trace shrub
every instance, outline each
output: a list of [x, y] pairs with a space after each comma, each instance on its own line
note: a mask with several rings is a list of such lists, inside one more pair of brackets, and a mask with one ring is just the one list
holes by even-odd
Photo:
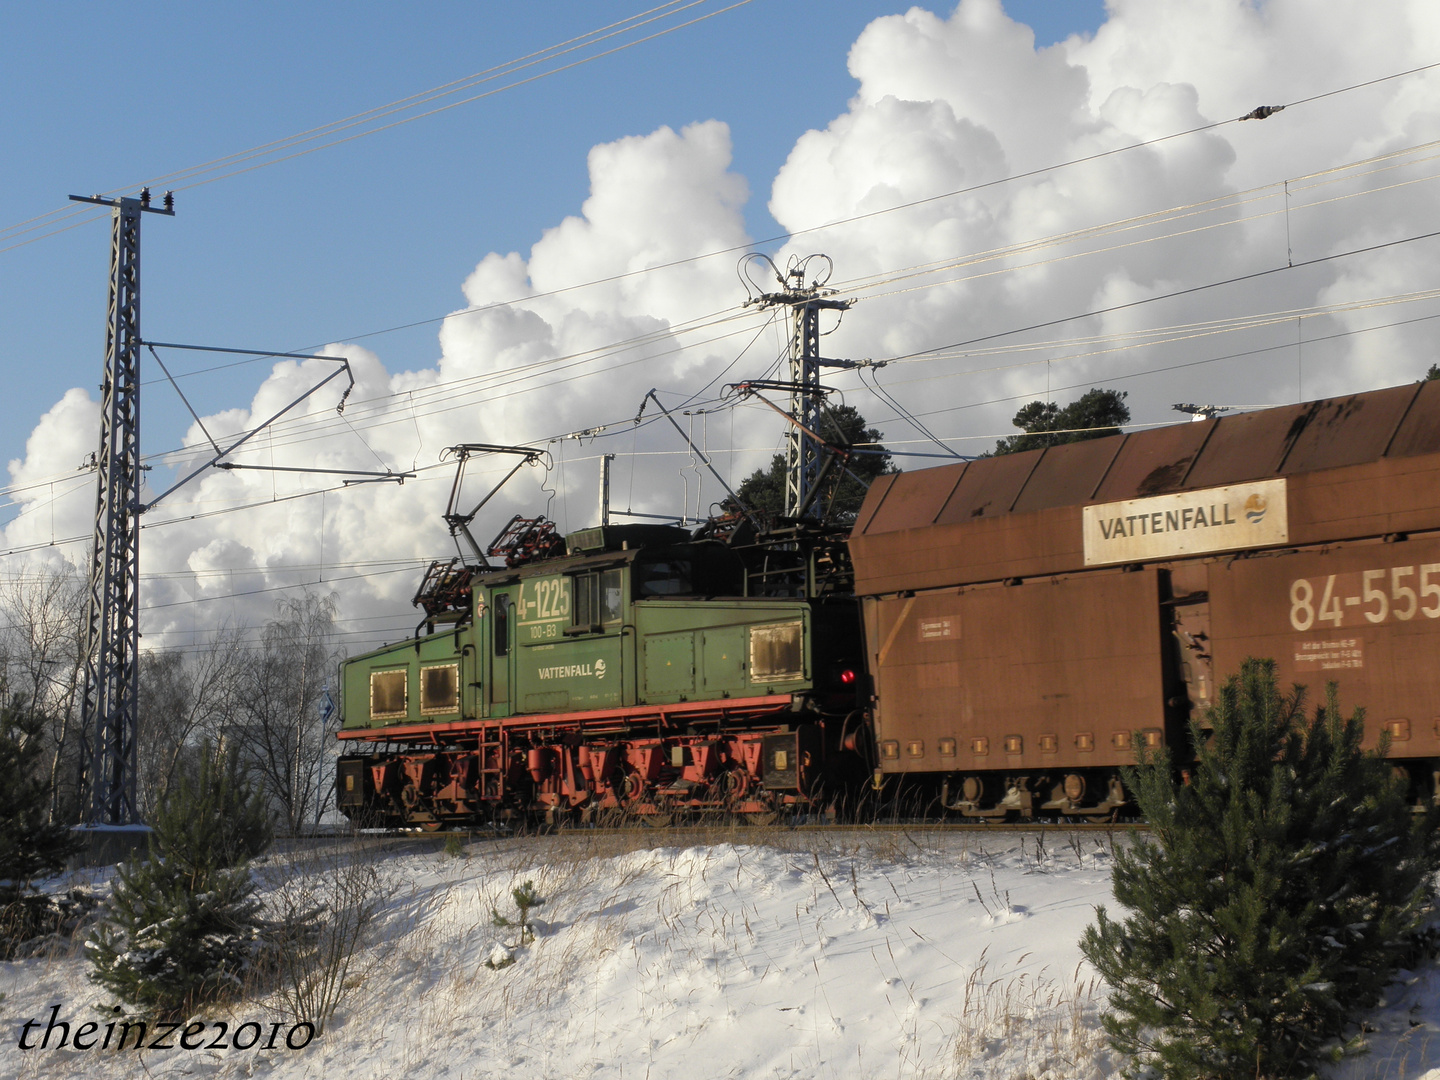
[[[44, 748], [42, 744], [43, 718], [26, 710], [19, 698], [12, 698], [0, 707], [0, 903], [16, 899], [28, 890], [33, 879], [58, 873], [81, 844], [66, 825], [48, 822], [49, 791], [43, 768]], [[0, 700], [6, 695], [0, 683]]]
[[272, 834], [258, 793], [252, 791], [234, 759], [206, 750], [197, 780], [183, 779], [169, 791], [155, 813], [148, 859], [118, 866], [116, 882], [98, 925], [86, 943], [93, 966], [91, 978], [146, 1013], [161, 1017], [183, 1014], [202, 1002], [215, 1000], [238, 988], [259, 947], [263, 925], [247, 861], [267, 845]]
[[304, 1018], [315, 1025], [317, 1035], [323, 1035], [338, 1009], [354, 995], [363, 992], [367, 980], [381, 958], [364, 950], [365, 939], [384, 903], [390, 883], [366, 854], [317, 851], [293, 860], [270, 900], [273, 919], [267, 951], [267, 971], [274, 983], [284, 1016]]
[[1336, 1056], [1351, 1011], [1373, 1005], [1428, 911], [1437, 859], [1436, 814], [1414, 815], [1407, 801], [1407, 785], [1377, 753], [1362, 752], [1363, 709], [1343, 718], [1332, 683], [1325, 704], [1305, 719], [1303, 686], [1283, 697], [1276, 687], [1273, 660], [1246, 660], [1239, 676], [1229, 680], [1205, 720], [1214, 737], [1192, 724], [1197, 760], [1187, 783], [1177, 783], [1167, 753], [1147, 755], [1137, 737], [1137, 766], [1125, 776], [1152, 831], [1127, 849], [1117, 847], [1113, 875], [1115, 897], [1134, 914], [1116, 923], [1102, 907], [1081, 948], [1113, 990], [1106, 1029], [1114, 1048], [1133, 1057], [1131, 1069], [1152, 1068], [1165, 1078], [1309, 1076], [1324, 1056]]

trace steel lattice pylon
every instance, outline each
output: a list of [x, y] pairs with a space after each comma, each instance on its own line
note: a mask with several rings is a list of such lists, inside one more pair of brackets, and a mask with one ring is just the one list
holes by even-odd
[[[820, 382], [821, 367], [854, 367], [853, 361], [822, 358], [819, 351], [820, 336], [819, 319], [821, 310], [845, 311], [852, 302], [833, 298], [835, 290], [824, 287], [831, 271], [829, 256], [814, 255], [802, 259], [793, 258], [783, 276], [767, 257], [760, 256], [774, 271], [783, 291], [755, 295], [749, 302], [765, 307], [787, 306], [792, 310], [789, 355], [790, 418], [794, 421], [786, 434], [786, 470], [784, 515], [797, 518], [809, 502], [821, 464], [821, 444], [813, 434], [819, 432], [824, 392]], [[810, 263], [823, 260], [824, 269], [807, 283]]]
[[138, 677], [138, 548], [141, 478], [139, 447], [140, 265], [140, 220], [142, 212], [173, 214], [168, 194], [165, 210], [150, 207], [148, 190], [138, 199], [71, 198], [112, 207], [112, 231], [106, 337], [106, 359], [102, 390], [102, 426], [96, 464], [99, 475], [92, 557], [89, 574], [84, 694], [81, 722], [80, 801], [85, 821], [93, 826], [138, 824], [135, 788]]
[[819, 338], [819, 312], [822, 307], [840, 307], [839, 302], [803, 298], [803, 294], [793, 301], [790, 355], [790, 380], [794, 388], [790, 396], [790, 415], [799, 423], [790, 427], [786, 434], [786, 471], [785, 516], [795, 517], [806, 503], [820, 465], [820, 444], [808, 433], [820, 431], [821, 410]]
[[102, 429], [96, 461], [99, 476], [92, 558], [90, 568], [86, 643], [85, 694], [82, 709], [81, 800], [89, 824], [137, 824], [135, 788], [138, 677], [138, 545], [141, 473], [139, 455], [139, 252], [141, 206], [138, 199], [119, 199], [113, 209], [105, 369], [102, 391]]

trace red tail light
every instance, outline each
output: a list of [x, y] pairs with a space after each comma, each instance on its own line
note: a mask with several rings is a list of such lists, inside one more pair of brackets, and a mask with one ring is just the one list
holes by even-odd
[[839, 673], [839, 680], [842, 685], [849, 686], [853, 685], [856, 681], [857, 677], [857, 672], [852, 668], [847, 667], [841, 669]]

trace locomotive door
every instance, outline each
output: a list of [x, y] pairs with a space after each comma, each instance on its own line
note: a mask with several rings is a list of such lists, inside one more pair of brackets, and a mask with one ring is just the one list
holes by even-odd
[[509, 589], [495, 592], [492, 599], [490, 627], [491, 632], [490, 663], [491, 673], [488, 693], [489, 715], [493, 717], [505, 717], [511, 715], [511, 676], [514, 660], [515, 620], [517, 616]]

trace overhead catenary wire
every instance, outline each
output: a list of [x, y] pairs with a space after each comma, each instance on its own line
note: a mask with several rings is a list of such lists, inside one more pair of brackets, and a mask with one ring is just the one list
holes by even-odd
[[[1319, 177], [1328, 176], [1332, 174], [1338, 173], [1346, 168], [1351, 168], [1362, 164], [1375, 163], [1379, 161], [1391, 160], [1398, 157], [1404, 156], [1405, 153], [1412, 153], [1417, 150], [1425, 150], [1432, 147], [1437, 144], [1432, 143], [1428, 144], [1424, 144], [1419, 147], [1404, 148], [1404, 150], [1396, 150], [1386, 154], [1382, 154], [1357, 163], [1349, 163], [1344, 166], [1339, 166], [1333, 167], [1328, 170], [1321, 170], [1316, 173], [1310, 173], [1307, 177]], [[1047, 238], [1048, 242], [1063, 242], [1064, 239], [1069, 239], [1075, 234], [1070, 232], [1070, 235], [1061, 235], [1054, 238]], [[491, 377], [504, 377], [508, 373], [501, 372], [496, 373], [486, 373]], [[0, 488], [0, 491], [7, 491], [20, 490], [20, 485], [13, 485], [13, 488]], [[32, 481], [36, 485], [42, 485], [49, 481], [42, 477], [42, 480]], [[969, 256], [969, 258], [984, 258], [985, 253], [980, 253], [974, 256]], [[1210, 202], [1216, 204], [1224, 202], [1224, 198], [1219, 200], [1210, 200]], [[1154, 216], [1163, 215], [1167, 212], [1157, 212]], [[1096, 226], [1096, 230], [1106, 228], [1106, 226]], [[955, 261], [946, 261], [950, 265], [955, 265]], [[1033, 243], [1045, 242], [1045, 240], [1035, 240]], [[468, 314], [468, 312], [456, 312], [456, 314]], [[1305, 177], [1297, 177], [1297, 180], [1307, 179]], [[1130, 222], [1123, 222], [1118, 225], [1125, 225]], [[1129, 219], [1131, 223], [1139, 219]], [[1192, 204], [1192, 206], [1200, 206], [1200, 204]], [[168, 454], [174, 451], [167, 451]], [[1262, 189], [1252, 189], [1256, 191]], [[271, 356], [271, 354], [266, 354], [266, 356]], [[182, 373], [180, 377], [185, 377]], [[1392, 167], [1401, 167], [1399, 166], [1389, 166]], [[150, 457], [155, 455], [146, 455]], [[54, 479], [58, 480], [59, 476]], [[1406, 182], [1411, 184], [1411, 181]]]
[[[1277, 352], [1293, 352], [1294, 342], [1287, 342], [1219, 356], [1208, 357], [1157, 367], [1150, 367], [1125, 373], [1105, 375], [1104, 382], [1117, 382], [1226, 361]], [[942, 409], [929, 410], [918, 415], [932, 416], [1034, 397], [1033, 392], [1001, 396]], [[1440, 317], [1440, 312], [1431, 315], [1314, 338], [1306, 343], [1317, 343], [1362, 333], [1432, 320]], [[1054, 387], [1055, 392], [1074, 390], [1089, 386], [1096, 380], [1087, 380]], [[1252, 408], [1264, 408], [1273, 406], [1263, 405]]]
[[[1435, 145], [1434, 143], [1428, 143], [1418, 147], [1392, 151], [1386, 154], [1378, 155], [1374, 157], [1358, 163], [1350, 163], [1346, 165], [1338, 166], [1306, 175], [1302, 177], [1294, 178], [1297, 180], [1302, 180], [1310, 178], [1321, 177], [1327, 176], [1361, 164], [1365, 164], [1369, 162], [1377, 162], [1386, 160], [1396, 158], [1406, 153], [1421, 149], [1426, 149]], [[1387, 76], [1374, 80], [1370, 80], [1364, 83], [1353, 84], [1348, 87], [1341, 88], [1323, 93], [1306, 100], [1317, 100], [1321, 98], [1332, 96], [1363, 86], [1372, 85], [1377, 82], [1382, 82], [1392, 78], [1398, 78], [1426, 70], [1436, 65], [1428, 65], [1421, 68], [1412, 69], [1409, 71], [1397, 73], [1391, 76]], [[461, 317], [465, 315], [477, 313], [479, 311], [488, 310], [488, 308], [483, 308], [479, 309], [469, 309], [463, 312], [453, 313], [449, 315], [440, 317], [441, 319], [448, 318]], [[657, 267], [653, 268], [647, 268], [644, 270], [632, 272], [633, 273], [640, 273], [649, 272], [650, 269], [659, 269], [663, 267]], [[892, 209], [900, 209], [912, 205], [918, 205], [918, 203], [909, 203], [901, 207], [889, 208]], [[1174, 137], [1184, 132], [1173, 135], [1160, 137], [1161, 140]], [[1216, 200], [1211, 200], [1212, 203], [1219, 203], [1224, 201], [1226, 197]], [[582, 283], [581, 285], [573, 286], [569, 288], [581, 288], [590, 283]], [[969, 257], [971, 259], [984, 257], [984, 253]], [[368, 335], [358, 335], [361, 336], [373, 336], [374, 333], [383, 333], [389, 331], [378, 331]], [[1056, 237], [1050, 242], [1061, 242], [1061, 238]], [[1134, 144], [1137, 145], [1146, 145], [1157, 140], [1151, 140], [1144, 144]], [[616, 280], [614, 277], [598, 280]], [[419, 323], [406, 324], [407, 326], [420, 325]], [[918, 201], [920, 202], [932, 201], [933, 200], [927, 199]], [[665, 264], [666, 266], [677, 265], [678, 263]], [[874, 216], [873, 214], [862, 215], [862, 217]], [[955, 261], [951, 260], [948, 264], [955, 265]], [[632, 275], [630, 273], [625, 275], [618, 275], [622, 277]], [[1192, 204], [1198, 207], [1205, 204]], [[729, 251], [739, 250], [739, 248], [733, 248]], [[569, 291], [568, 290], [556, 290], [556, 292], [563, 291]], [[552, 294], [536, 294], [539, 295], [554, 295]], [[1104, 226], [1093, 227], [1096, 228], [1104, 228]], [[973, 188], [962, 190], [975, 190]], [[1063, 163], [1066, 164], [1071, 164], [1075, 162]], [[1114, 151], [1108, 151], [1106, 153], [1116, 152]], [[1032, 244], [1041, 241], [1033, 241]], [[525, 299], [532, 299], [535, 297], [530, 297]], [[496, 304], [492, 306], [504, 306]], [[496, 373], [497, 376], [504, 373]], [[1258, 191], [1263, 189], [1252, 189]], [[683, 261], [693, 261], [691, 260], [680, 260]], [[1157, 213], [1167, 213], [1163, 211]], [[987, 184], [982, 186], [991, 186]], [[1142, 219], [1133, 219], [1137, 221]], [[190, 375], [195, 373], [186, 373]], [[44, 481], [40, 481], [36, 483], [41, 483]], [[850, 220], [858, 220], [856, 219], [847, 219]], [[1078, 161], [1083, 159], [1075, 159]]]
[[[1140, 338], [1107, 351], [1120, 351], [1237, 330], [1342, 312], [1359, 310], [1440, 297], [1440, 289], [1424, 292], [1321, 306], [1308, 309], [1290, 310], [1209, 322], [1126, 332], [1122, 333], [1035, 343], [1011, 344], [959, 355], [993, 355], [1061, 346], [1070, 346], [1096, 342], [1123, 341], [1129, 338]], [[954, 378], [993, 373], [1046, 363], [1062, 362], [1093, 357], [1097, 352], [1091, 352], [1042, 360], [1032, 360], [948, 373], [942, 376], [926, 376], [922, 381], [937, 377]], [[143, 523], [142, 529], [192, 520], [273, 504], [276, 499], [266, 499], [237, 505], [229, 505], [218, 510], [180, 516], [174, 519]], [[1414, 320], [1403, 320], [1317, 337], [1311, 340], [1316, 343], [1425, 320], [1436, 316], [1424, 316]], [[88, 534], [54, 540], [48, 543], [19, 546], [0, 555], [19, 553], [78, 542], [89, 538]], [[283, 502], [327, 491], [343, 491], [343, 485], [282, 496], [278, 501]], [[46, 505], [37, 499], [11, 521]], [[1277, 346], [1229, 355], [1240, 356], [1272, 351], [1286, 346]], [[753, 453], [765, 448], [739, 448], [731, 451], [715, 451], [719, 453]], [[441, 463], [418, 467], [421, 472], [448, 467]], [[1143, 371], [1113, 378], [1131, 378], [1143, 376], [1147, 372]], [[1156, 340], [1155, 336], [1164, 333], [1172, 334], [1168, 339]], [[559, 435], [533, 440], [538, 445]], [[921, 355], [910, 359], [917, 361], [936, 358]], [[1190, 366], [1211, 361], [1196, 361], [1178, 367]], [[1146, 369], [1158, 372], [1176, 369], [1167, 368]], [[602, 427], [619, 425], [618, 419]], [[902, 385], [912, 383], [917, 380], [901, 380]], [[990, 402], [1008, 400], [1012, 398], [1000, 398]], [[693, 394], [685, 403], [693, 403]], [[660, 451], [660, 455], [678, 452]], [[646, 456], [646, 452], [640, 452], [637, 456]], [[38, 483], [30, 486], [43, 487]]]
[[[1277, 313], [1272, 313], [1266, 316], [1251, 316], [1228, 320], [1217, 320], [1215, 325], [1219, 325], [1223, 328], [1228, 325], [1239, 327], [1256, 325], [1298, 317], [1310, 317], [1316, 314], [1322, 314], [1345, 310], [1354, 310], [1359, 307], [1370, 306], [1377, 306], [1384, 303], [1407, 302], [1416, 299], [1427, 298], [1435, 294], [1431, 293], [1406, 294], [1396, 297], [1344, 304], [1334, 304], [1303, 311], [1289, 311]], [[1071, 344], [1088, 341], [1103, 341], [1107, 338], [1103, 336], [1068, 340], [1064, 342], [1046, 342], [1003, 345], [998, 348], [1002, 351], [1011, 351], [1017, 349], [1027, 350], [1064, 344]], [[926, 354], [916, 354], [910, 357], [897, 358], [896, 363], [905, 360], [919, 360], [942, 357], [946, 354], [936, 351]], [[4, 490], [9, 491], [23, 490], [27, 487], [42, 487], [53, 481], [53, 478], [43, 478], [28, 485], [16, 485]], [[1171, 327], [1128, 332], [1130, 336], [1141, 335], [1153, 335], [1171, 332], [1177, 328]], [[997, 371], [1024, 365], [1022, 364], [1012, 364], [983, 369], [985, 371]], [[76, 477], [72, 472], [66, 477], [82, 482], [86, 480], [85, 476]], [[986, 350], [973, 350], [967, 355], [982, 354]], [[1340, 257], [1348, 253], [1340, 253], [1325, 258], [1331, 258]], [[968, 372], [962, 372], [956, 374], [973, 374], [978, 373], [973, 369]], [[1197, 324], [1185, 324], [1180, 329], [1187, 329]], [[70, 540], [57, 540], [56, 543], [66, 543]], [[1073, 359], [1073, 357], [1061, 357], [1060, 360]], [[153, 458], [165, 455], [146, 455]], [[1039, 363], [1048, 361], [1032, 361], [1028, 363]], [[1315, 340], [1328, 340], [1328, 337]], [[167, 451], [166, 454], [171, 454], [175, 451]], [[1081, 318], [1086, 316], [1082, 315], [1073, 318]], [[1257, 323], [1261, 318], [1263, 322]], [[1091, 353], [1082, 355], [1095, 355]], [[1342, 335], [1331, 335], [1331, 337]]]
[[[1131, 231], [1152, 225], [1279, 198], [1288, 185], [1292, 195], [1375, 174], [1440, 160], [1439, 154], [1414, 159], [1414, 154], [1440, 149], [1440, 140], [1432, 140], [1246, 189], [1127, 217], [1010, 243], [994, 248], [834, 282], [836, 290], [851, 291], [876, 288], [912, 277], [1008, 257], [1038, 249], [1067, 244], [1110, 233]], [[1296, 212], [1435, 179], [1432, 175], [1377, 188], [1372, 188], [1292, 207]], [[1245, 218], [1229, 218], [1209, 228], [1248, 223], [1285, 213], [1284, 207]], [[1142, 242], [1178, 238], [1205, 229], [1175, 231], [1147, 239]]]
[[[886, 364], [922, 359], [1048, 327], [1123, 310], [1262, 277], [1289, 270], [1297, 270], [1335, 260], [1394, 247], [1403, 244], [1440, 236], [1440, 230], [1328, 255], [1290, 265], [1284, 265], [1139, 299], [1125, 303], [1079, 313], [1012, 330], [983, 335], [948, 345], [905, 355], [887, 358]], [[445, 384], [450, 391], [446, 396], [448, 403], [444, 408], [431, 410], [431, 414], [467, 407], [467, 402], [454, 400], [456, 396], [454, 384]], [[512, 388], [500, 397], [507, 397], [524, 391]], [[652, 357], [640, 357], [626, 363], [640, 363]], [[391, 416], [384, 423], [397, 423], [401, 420]], [[386, 395], [377, 400], [389, 401], [396, 395]], [[308, 438], [324, 437], [313, 433]], [[612, 365], [611, 370], [621, 365]]]

